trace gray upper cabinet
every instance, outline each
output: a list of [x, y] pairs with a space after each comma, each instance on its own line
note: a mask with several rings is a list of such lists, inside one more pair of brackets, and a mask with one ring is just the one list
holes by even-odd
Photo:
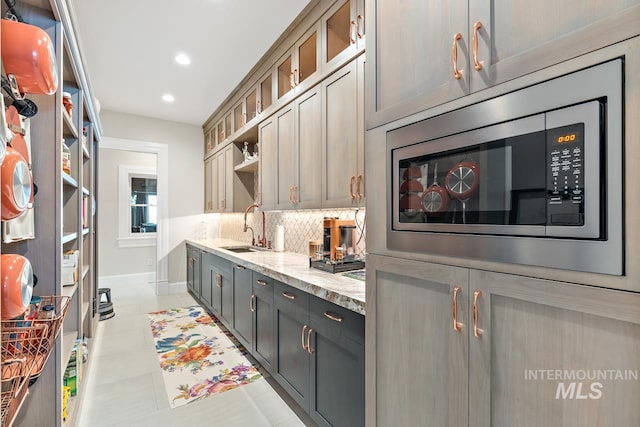
[[357, 60], [350, 62], [322, 83], [323, 104], [322, 119], [323, 140], [322, 151], [324, 162], [323, 191], [322, 207], [346, 207], [357, 206], [363, 203], [364, 191], [364, 133], [363, 120], [364, 94], [359, 89], [360, 83], [364, 78], [364, 56], [360, 56]]
[[276, 89], [277, 99], [285, 102], [294, 96], [293, 88], [300, 92], [312, 86], [320, 75], [320, 34], [319, 27], [316, 23], [302, 36], [295, 43], [289, 51], [282, 56], [280, 60], [276, 62], [274, 73], [277, 77], [276, 81], [277, 91]]
[[415, 0], [401, 3], [390, 0], [369, 0], [374, 3], [370, 10], [368, 33], [370, 47], [368, 55], [371, 62], [368, 68], [371, 76], [367, 84], [368, 110], [366, 127], [370, 129], [502, 82], [518, 77], [639, 34], [640, 26], [627, 24], [640, 20], [640, 5], [638, 0], [587, 1], [569, 0], [559, 4], [551, 0], [539, 2], [427, 2]]
[[[460, 268], [369, 255], [367, 259], [367, 308], [366, 325], [367, 347], [367, 426], [380, 426], [466, 427], [468, 422], [468, 356], [468, 318], [467, 313], [468, 271]], [[454, 331], [454, 312], [456, 327]]]
[[[470, 270], [469, 319], [478, 319], [467, 327], [470, 344], [469, 415], [474, 427], [598, 426], [640, 426], [640, 411], [636, 400], [640, 393], [640, 381], [615, 379], [615, 373], [640, 370], [640, 294], [631, 293], [495, 273]], [[604, 378], [580, 378], [584, 372], [601, 374], [608, 371]], [[559, 370], [565, 378], [548, 377], [550, 371], [554, 374]]]

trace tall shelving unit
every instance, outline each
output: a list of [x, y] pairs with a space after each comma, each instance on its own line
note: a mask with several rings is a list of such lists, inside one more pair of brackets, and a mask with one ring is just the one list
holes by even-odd
[[[88, 366], [84, 364], [84, 375], [78, 382], [78, 395], [70, 400], [67, 408], [68, 416], [66, 424], [62, 420], [63, 404], [62, 393], [64, 373], [76, 339], [93, 338], [99, 318], [98, 308], [96, 249], [97, 240], [95, 207], [96, 191], [97, 149], [101, 134], [101, 124], [76, 37], [73, 12], [67, 0], [24, 0], [15, 7], [26, 22], [44, 29], [52, 39], [55, 49], [59, 75], [58, 91], [52, 96], [26, 96], [38, 104], [38, 114], [31, 118], [31, 146], [33, 181], [39, 188], [34, 200], [35, 238], [2, 245], [2, 253], [18, 253], [29, 259], [39, 280], [34, 295], [61, 295], [70, 297], [70, 306], [54, 349], [40, 377], [32, 386], [13, 425], [19, 427], [74, 425], [83, 395]], [[79, 254], [76, 279], [73, 285], [62, 286], [62, 260], [64, 252], [77, 250]], [[71, 154], [71, 174], [62, 170], [62, 143], [69, 147]], [[63, 106], [63, 91], [71, 94], [73, 109], [69, 115]], [[3, 3], [3, 15], [7, 10]]]

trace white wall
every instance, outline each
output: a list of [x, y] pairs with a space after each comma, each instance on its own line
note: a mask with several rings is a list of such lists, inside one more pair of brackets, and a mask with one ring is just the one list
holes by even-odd
[[[126, 165], [144, 167], [156, 167], [156, 154], [138, 153], [126, 151], [106, 149], [101, 149], [99, 155], [99, 171], [98, 180], [99, 184], [98, 205], [100, 210], [99, 258], [100, 277], [151, 273], [155, 273], [156, 246], [128, 248], [120, 248], [118, 244], [118, 165]], [[151, 265], [147, 262], [151, 260]]]
[[[203, 218], [204, 180], [203, 153], [203, 129], [199, 126], [148, 118], [106, 110], [100, 113], [104, 136], [108, 137], [166, 144], [169, 152], [169, 218], [168, 225], [169, 233], [168, 278], [169, 284], [185, 282], [186, 260], [184, 241], [185, 237], [193, 237], [198, 233], [199, 225]], [[101, 180], [99, 183], [101, 192], [110, 184]], [[101, 211], [101, 222], [106, 212]], [[102, 240], [103, 233], [100, 229]]]

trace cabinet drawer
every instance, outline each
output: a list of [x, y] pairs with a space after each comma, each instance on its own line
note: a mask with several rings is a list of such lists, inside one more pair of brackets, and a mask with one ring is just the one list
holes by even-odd
[[303, 291], [285, 284], [276, 281], [274, 288], [274, 302], [276, 306], [288, 312], [303, 313], [304, 315], [308, 315], [310, 295]]
[[274, 279], [256, 272], [253, 272], [253, 290], [255, 294], [260, 296], [263, 298], [271, 300], [273, 299], [274, 285]]
[[348, 339], [364, 345], [364, 340], [365, 320], [364, 316], [316, 297], [311, 297], [310, 306], [310, 320], [312, 327], [322, 334], [330, 338], [338, 340], [342, 338]]

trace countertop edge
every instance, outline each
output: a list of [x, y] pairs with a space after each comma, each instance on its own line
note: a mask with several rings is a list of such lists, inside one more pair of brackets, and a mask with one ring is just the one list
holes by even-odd
[[[214, 254], [234, 263], [248, 268], [252, 270], [270, 277], [290, 286], [354, 312], [365, 316], [365, 300], [359, 298], [343, 294], [335, 290], [325, 288], [317, 284], [309, 282], [288, 273], [267, 265], [257, 264], [249, 260], [245, 259], [240, 255], [223, 249], [219, 246], [211, 246], [198, 240], [190, 239], [185, 239], [185, 243], [207, 252]], [[246, 246], [246, 243], [238, 242], [229, 240], [223, 246]], [[340, 280], [359, 282], [357, 279], [351, 279], [340, 275]], [[326, 274], [332, 276], [334, 279], [338, 277], [330, 273], [326, 273], [318, 270], [318, 273]], [[363, 288], [366, 284], [362, 282]]]

